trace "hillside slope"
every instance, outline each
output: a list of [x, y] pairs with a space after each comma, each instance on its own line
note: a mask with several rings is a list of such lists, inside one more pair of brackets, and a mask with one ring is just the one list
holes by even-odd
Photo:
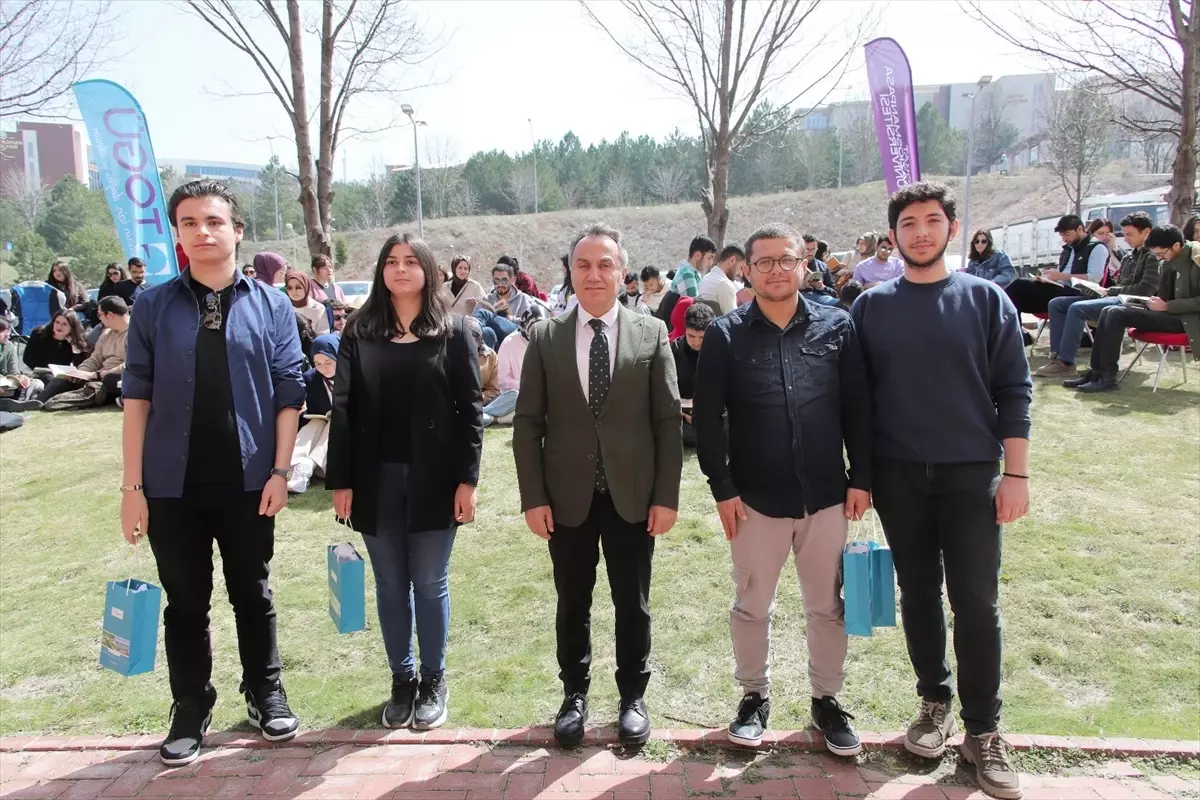
[[[657, 265], [665, 271], [680, 262], [692, 237], [705, 231], [705, 219], [697, 201], [680, 205], [570, 210], [531, 215], [461, 217], [424, 221], [424, 235], [444, 265], [456, 254], [468, 254], [476, 266], [476, 277], [488, 282], [483, 271], [503, 252], [519, 257], [523, 268], [545, 286], [557, 282], [559, 260], [577, 229], [600, 220], [623, 231], [632, 266]], [[730, 199], [729, 241], [743, 241], [757, 226], [769, 222], [784, 222], [827, 241], [834, 250], [849, 249], [862, 231], [886, 229], [886, 188], [881, 182], [838, 190], [827, 189]], [[1055, 177], [1039, 169], [1012, 176], [988, 175], [972, 179], [972, 227], [991, 227], [1065, 212], [1064, 194]], [[338, 273], [345, 279], [369, 277], [383, 242], [392, 230], [342, 232], [350, 246], [350, 263]], [[1162, 178], [1150, 176], [1123, 177], [1115, 170], [1098, 181], [1093, 194], [1140, 191], [1162, 185]], [[304, 268], [308, 261], [302, 237], [282, 242], [242, 243], [241, 262], [264, 250], [275, 250]], [[961, 214], [962, 177], [941, 178], [959, 193]], [[396, 227], [399, 232], [416, 231], [415, 222]]]

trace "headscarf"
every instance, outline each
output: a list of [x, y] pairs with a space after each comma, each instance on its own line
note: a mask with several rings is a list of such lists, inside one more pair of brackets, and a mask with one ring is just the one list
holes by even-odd
[[673, 341], [685, 335], [686, 329], [686, 313], [688, 308], [695, 303], [695, 298], [688, 296], [684, 296], [679, 299], [671, 313], [671, 319], [672, 329], [669, 335], [669, 341]]
[[256, 272], [256, 278], [269, 286], [273, 286], [275, 277], [281, 270], [286, 271], [287, 263], [283, 256], [272, 252], [261, 252], [255, 255], [253, 262]]
[[288, 270], [285, 276], [284, 285], [285, 291], [289, 281], [294, 279], [299, 281], [303, 287], [305, 293], [303, 299], [297, 303], [289, 294], [288, 298], [295, 309], [302, 309], [308, 307], [311, 296], [311, 290], [309, 285], [308, 276], [297, 270]]
[[318, 355], [323, 355], [335, 361], [338, 359], [340, 343], [340, 334], [331, 333], [322, 335], [315, 338], [312, 342], [310, 353], [312, 358]]

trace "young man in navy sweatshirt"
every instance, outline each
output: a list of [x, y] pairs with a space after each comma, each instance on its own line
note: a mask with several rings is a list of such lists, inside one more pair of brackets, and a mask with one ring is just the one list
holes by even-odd
[[975, 766], [979, 786], [997, 798], [1021, 798], [1020, 779], [1008, 759], [1006, 744], [999, 735], [1001, 660], [1001, 616], [997, 605], [1002, 525], [1020, 519], [1028, 510], [1028, 461], [1032, 383], [1023, 347], [1019, 314], [1002, 289], [988, 281], [947, 269], [943, 253], [958, 230], [953, 194], [943, 185], [921, 182], [894, 193], [888, 208], [891, 236], [904, 260], [904, 276], [863, 293], [852, 308], [874, 402], [872, 496], [892, 551], [900, 589], [904, 630], [923, 705], [904, 742], [910, 753], [940, 758], [954, 731], [952, 677], [946, 657], [946, 624], [941, 595], [943, 575], [955, 617], [954, 644], [959, 671], [958, 686], [966, 734], [962, 755]]

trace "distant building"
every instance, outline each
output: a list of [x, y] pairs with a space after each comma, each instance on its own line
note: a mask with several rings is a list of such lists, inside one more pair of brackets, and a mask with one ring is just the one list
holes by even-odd
[[[70, 124], [20, 121], [15, 131], [6, 132], [0, 142], [0, 173], [7, 175], [19, 175], [33, 185], [52, 186], [69, 174], [84, 185], [89, 185], [88, 154], [89, 147], [85, 135]], [[5, 180], [0, 184], [0, 192], [4, 191]]]
[[182, 178], [208, 178], [246, 183], [258, 185], [263, 165], [234, 162], [214, 161], [195, 159], [164, 159], [159, 161], [160, 168], [171, 167]]

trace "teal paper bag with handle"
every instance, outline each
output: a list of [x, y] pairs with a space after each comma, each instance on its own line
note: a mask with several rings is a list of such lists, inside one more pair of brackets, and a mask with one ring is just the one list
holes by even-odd
[[860, 636], [871, 636], [875, 627], [894, 627], [896, 623], [894, 569], [891, 551], [883, 541], [883, 536], [876, 516], [872, 515], [872, 524], [863, 526], [856, 533], [856, 538], [846, 543], [843, 553], [843, 589], [845, 608], [844, 618], [847, 634]]
[[871, 621], [873, 627], [896, 627], [896, 604], [893, 557], [890, 548], [882, 545], [876, 545], [870, 550], [869, 557]]
[[363, 630], [365, 626], [365, 576], [364, 561], [352, 544], [348, 543], [327, 546], [328, 598], [328, 610], [338, 632], [342, 634]]
[[130, 578], [126, 580], [107, 582], [99, 661], [101, 666], [126, 676], [131, 676], [152, 671], [155, 665], [157, 638], [162, 592], [159, 587], [141, 580]]

